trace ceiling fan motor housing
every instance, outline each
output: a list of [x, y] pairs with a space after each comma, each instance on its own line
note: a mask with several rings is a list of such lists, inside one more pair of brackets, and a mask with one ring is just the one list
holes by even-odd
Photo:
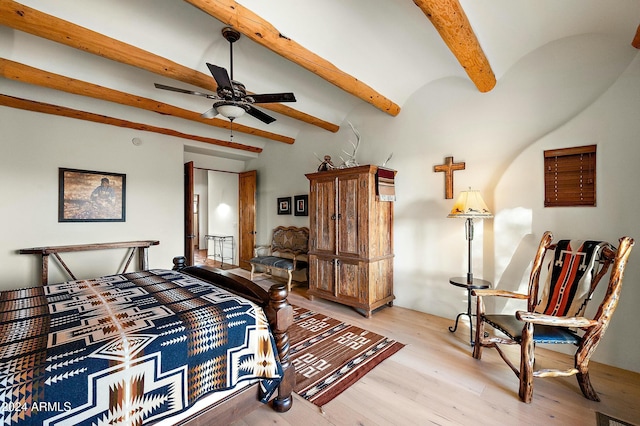
[[266, 103], [291, 102], [297, 101], [293, 93], [247, 94], [245, 85], [238, 81], [233, 79], [233, 45], [240, 37], [240, 32], [230, 27], [224, 27], [221, 34], [230, 43], [230, 74], [223, 68], [206, 62], [208, 68], [217, 84], [217, 96], [158, 84], [154, 84], [157, 88], [204, 97], [215, 100], [212, 108], [200, 115], [204, 118], [212, 118], [219, 114], [224, 116], [232, 121], [246, 113], [267, 124], [277, 119], [261, 111], [253, 106], [254, 102], [260, 104]]

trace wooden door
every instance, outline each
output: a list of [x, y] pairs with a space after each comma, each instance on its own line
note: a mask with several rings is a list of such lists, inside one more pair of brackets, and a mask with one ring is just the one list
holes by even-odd
[[256, 229], [256, 179], [257, 173], [254, 169], [253, 171], [244, 172], [239, 174], [239, 239], [238, 243], [239, 261], [239, 266], [244, 269], [250, 270], [249, 260], [253, 257], [254, 253]]
[[193, 220], [194, 216], [194, 167], [193, 162], [188, 162], [184, 164], [184, 202], [185, 216], [184, 232], [185, 236], [184, 245], [184, 254], [187, 266], [194, 264], [194, 240], [195, 236], [193, 232], [194, 226]]

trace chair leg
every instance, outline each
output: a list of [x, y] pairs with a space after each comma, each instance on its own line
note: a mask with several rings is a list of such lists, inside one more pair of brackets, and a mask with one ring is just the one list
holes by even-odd
[[577, 373], [577, 378], [578, 382], [583, 394], [587, 399], [598, 402], [601, 401], [597, 393], [591, 384], [588, 370], [582, 373]]
[[292, 274], [292, 271], [290, 270], [288, 270], [288, 280], [287, 285], [288, 291], [290, 294], [291, 290]]
[[484, 323], [480, 317], [481, 316], [477, 316], [477, 321], [475, 333], [475, 342], [473, 346], [473, 354], [472, 356], [476, 359], [481, 360], [484, 335]]
[[526, 323], [523, 329], [521, 347], [521, 355], [519, 381], [519, 395], [522, 401], [526, 403], [530, 403], [532, 399], [533, 389], [533, 369], [535, 360], [533, 334], [534, 327], [532, 323]]
[[481, 298], [479, 296], [477, 301], [476, 318], [475, 343], [473, 347], [473, 357], [476, 359], [481, 359], [482, 353], [482, 349], [484, 341], [485, 325], [482, 319], [484, 310], [482, 304]]
[[253, 281], [254, 277], [255, 266], [256, 265], [252, 264], [251, 265], [250, 280]]

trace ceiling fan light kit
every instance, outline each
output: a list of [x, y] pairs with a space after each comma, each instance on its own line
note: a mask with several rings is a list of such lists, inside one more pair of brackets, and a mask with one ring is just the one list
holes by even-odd
[[222, 103], [221, 105], [217, 105], [213, 108], [215, 108], [219, 114], [227, 118], [232, 121], [237, 118], [245, 114], [246, 110], [241, 106], [236, 104], [228, 103]]
[[204, 97], [215, 101], [211, 109], [201, 114], [202, 118], [212, 118], [219, 114], [232, 121], [246, 113], [268, 125], [276, 119], [253, 106], [253, 104], [288, 102], [296, 102], [295, 96], [292, 92], [282, 93], [260, 94], [247, 94], [244, 84], [233, 79], [233, 45], [240, 37], [240, 33], [232, 28], [226, 27], [222, 29], [222, 36], [229, 42], [230, 50], [230, 73], [224, 68], [212, 64], [205, 63], [217, 84], [216, 94], [210, 94], [172, 87], [156, 83], [155, 88]]

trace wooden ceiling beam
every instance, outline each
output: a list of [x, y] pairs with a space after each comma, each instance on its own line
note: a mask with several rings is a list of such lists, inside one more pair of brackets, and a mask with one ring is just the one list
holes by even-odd
[[0, 105], [20, 109], [36, 112], [66, 117], [137, 130], [153, 132], [220, 146], [257, 153], [262, 152], [262, 148], [211, 138], [188, 134], [169, 129], [149, 125], [111, 117], [41, 102], [0, 94]]
[[280, 33], [273, 25], [248, 9], [233, 0], [184, 0], [224, 23], [232, 27], [250, 39], [310, 71], [348, 93], [353, 95], [389, 114], [395, 116], [401, 111], [399, 106], [356, 78], [339, 69], [327, 60], [308, 50], [296, 42]]
[[[0, 24], [25, 32], [112, 60], [139, 68], [163, 76], [215, 92], [216, 88], [215, 80], [211, 76], [189, 68], [144, 50], [72, 23], [47, 14], [11, 0], [1, 0], [0, 5]], [[261, 107], [322, 128], [336, 133], [340, 126], [299, 111], [282, 104], [260, 104]]]
[[442, 38], [480, 92], [487, 92], [495, 87], [496, 79], [491, 67], [470, 24], [466, 15], [458, 0], [412, 0], [419, 7], [432, 23]]
[[[58, 90], [74, 94], [112, 102], [141, 109], [194, 121], [211, 126], [231, 130], [231, 122], [220, 119], [206, 119], [201, 117], [199, 113], [187, 110], [157, 101], [108, 88], [46, 71], [0, 57], [0, 76], [13, 80]], [[295, 139], [289, 137], [234, 123], [232, 129], [236, 131], [293, 145]]]

